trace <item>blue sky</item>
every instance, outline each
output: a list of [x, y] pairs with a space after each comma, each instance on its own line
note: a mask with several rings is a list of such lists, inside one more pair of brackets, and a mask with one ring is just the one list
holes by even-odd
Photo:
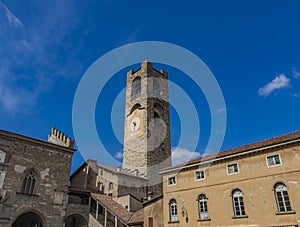
[[[82, 76], [94, 61], [107, 52], [122, 45], [139, 41], [162, 41], [176, 44], [193, 52], [207, 64], [221, 87], [226, 104], [227, 116], [227, 128], [222, 150], [299, 130], [300, 116], [300, 13], [300, 1], [189, 1], [184, 4], [180, 1], [153, 1], [149, 2], [135, 1], [68, 1], [64, 0], [56, 1], [14, 1], [0, 0], [0, 128], [6, 130], [36, 138], [45, 139], [53, 125], [73, 137], [72, 120], [72, 103], [77, 86]], [[96, 114], [97, 129], [103, 143], [112, 156], [120, 157], [122, 150], [122, 132], [124, 113], [114, 116], [120, 121], [117, 127], [120, 133], [115, 135], [110, 122], [110, 112], [115, 99], [125, 86], [125, 74], [130, 67], [114, 75], [101, 94], [97, 103]], [[210, 117], [208, 105], [201, 91], [181, 72], [169, 66], [155, 64], [158, 69], [164, 68], [169, 72], [170, 80], [186, 90], [193, 101], [200, 116], [201, 134], [196, 150], [200, 153], [204, 150], [210, 133]], [[177, 147], [181, 129], [179, 114], [171, 108], [172, 147]], [[191, 152], [187, 141], [180, 149], [186, 154]], [[74, 157], [73, 170], [81, 161], [78, 152]], [[133, 65], [132, 69], [137, 69], [139, 65]], [[169, 98], [176, 99], [176, 94]], [[109, 115], [101, 110], [108, 110]], [[104, 102], [100, 97], [106, 97]], [[120, 97], [120, 107], [123, 101]], [[195, 134], [192, 130], [191, 137]]]

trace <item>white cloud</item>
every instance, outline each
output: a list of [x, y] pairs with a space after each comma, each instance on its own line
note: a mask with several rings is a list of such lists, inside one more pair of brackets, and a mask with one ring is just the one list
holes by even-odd
[[176, 147], [177, 148], [172, 148], [172, 164], [174, 165], [186, 162], [194, 159], [200, 157], [200, 153], [199, 152], [195, 152], [191, 151], [186, 148], [182, 148]]
[[290, 85], [290, 79], [285, 76], [286, 75], [282, 73], [274, 78], [271, 82], [262, 87], [258, 90], [258, 95], [263, 96], [267, 96], [269, 95], [276, 90], [277, 90], [291, 86]]
[[114, 157], [118, 159], [122, 159], [123, 157], [123, 153], [121, 152], [117, 152]]
[[293, 70], [292, 73], [295, 79], [296, 77], [296, 79], [300, 78], [300, 72], [299, 72], [295, 70]]
[[10, 11], [6, 5], [4, 5], [0, 0], [0, 5], [2, 6], [5, 11], [5, 14], [9, 23], [10, 24], [16, 27], [23, 27], [23, 23]]

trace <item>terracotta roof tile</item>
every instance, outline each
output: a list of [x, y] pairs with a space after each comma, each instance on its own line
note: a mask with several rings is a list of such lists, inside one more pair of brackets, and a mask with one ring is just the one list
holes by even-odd
[[91, 193], [91, 196], [107, 209], [113, 214], [114, 214], [122, 220], [122, 221], [127, 222], [129, 221], [132, 213], [131, 213], [127, 210], [121, 205], [113, 200], [113, 199], [106, 195], [102, 194]]
[[270, 146], [295, 140], [300, 139], [300, 131], [299, 131], [287, 134], [276, 137], [253, 143], [233, 148], [216, 153], [209, 154], [199, 158], [197, 158], [186, 163], [179, 164], [171, 167], [162, 169], [162, 171], [165, 170], [170, 170], [172, 169], [186, 166], [199, 163], [205, 161], [209, 161], [218, 158], [222, 158], [228, 156], [245, 152]]
[[142, 208], [138, 210], [133, 213], [129, 223], [137, 223], [144, 222], [144, 209]]

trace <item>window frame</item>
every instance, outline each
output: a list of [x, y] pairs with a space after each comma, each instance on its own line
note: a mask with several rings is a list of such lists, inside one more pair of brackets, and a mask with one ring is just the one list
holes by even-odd
[[[266, 156], [266, 163], [268, 168], [279, 166], [283, 165], [282, 164], [282, 161], [280, 155], [281, 154], [276, 154], [272, 155]], [[269, 158], [274, 158], [276, 157], [277, 155], [279, 159], [279, 162], [281, 163], [277, 164], [276, 163], [275, 159], [274, 159], [275, 163], [276, 164], [270, 165], [269, 164]]]
[[[173, 186], [177, 184], [177, 181], [176, 176], [172, 176], [167, 178], [167, 182], [168, 186]], [[171, 178], [172, 179], [174, 179], [174, 182], [172, 183], [170, 183]]]
[[131, 86], [131, 100], [137, 99], [136, 98], [141, 96], [142, 88], [142, 78], [140, 76], [136, 76], [132, 81]]
[[[273, 189], [274, 191], [274, 195], [276, 203], [277, 211], [278, 213], [282, 214], [286, 213], [290, 213], [293, 212], [293, 211], [290, 198], [288, 193], [288, 189], [286, 185], [283, 183], [280, 182], [275, 184]], [[280, 202], [278, 195], [279, 192], [282, 201]], [[278, 189], [281, 185], [284, 188], [282, 189]], [[284, 210], [281, 210], [282, 206], [283, 205]], [[289, 209], [287, 208], [289, 205]], [[282, 205], [279, 204], [282, 203]]]
[[31, 170], [26, 171], [26, 175], [23, 177], [21, 191], [22, 194], [30, 195], [34, 195], [37, 189], [37, 177], [36, 170], [35, 172], [32, 168]]
[[[239, 218], [239, 217], [243, 217], [247, 216], [245, 210], [245, 205], [243, 197], [243, 194], [241, 190], [239, 189], [234, 189], [232, 192], [231, 197], [232, 195], [232, 204], [234, 217]], [[234, 195], [237, 193], [239, 193], [238, 195]], [[238, 214], [239, 213], [241, 214]]]
[[208, 199], [206, 195], [202, 193], [203, 194], [199, 194], [197, 201], [198, 205], [198, 216], [199, 220], [209, 220], [210, 218], [208, 211]]
[[172, 200], [171, 198], [168, 205], [169, 207], [169, 222], [177, 222], [179, 221], [178, 216], [178, 204], [176, 200], [177, 199], [172, 198]]
[[[206, 179], [206, 175], [205, 170], [197, 170], [195, 173], [195, 179], [196, 181], [205, 180]], [[197, 178], [197, 173], [199, 173], [202, 172], [203, 173], [203, 177], [201, 178]]]
[[[231, 175], [236, 174], [240, 172], [238, 163], [231, 163], [233, 164], [228, 164], [226, 169], [227, 173], [227, 175]], [[235, 164], [237, 168], [237, 172], [233, 172], [231, 173], [229, 172], [229, 168], [230, 166], [234, 166]]]

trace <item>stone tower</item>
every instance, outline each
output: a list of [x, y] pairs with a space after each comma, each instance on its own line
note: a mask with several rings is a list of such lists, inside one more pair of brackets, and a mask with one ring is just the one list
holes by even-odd
[[124, 129], [124, 145], [123, 168], [147, 179], [148, 179], [148, 192], [152, 192], [155, 194], [161, 194], [161, 188], [162, 178], [158, 173], [159, 169], [171, 166], [170, 124], [168, 94], [168, 73], [162, 70], [158, 71], [152, 67], [152, 62], [144, 61], [138, 71], [134, 72], [132, 70], [127, 73], [126, 88], [125, 126]]

